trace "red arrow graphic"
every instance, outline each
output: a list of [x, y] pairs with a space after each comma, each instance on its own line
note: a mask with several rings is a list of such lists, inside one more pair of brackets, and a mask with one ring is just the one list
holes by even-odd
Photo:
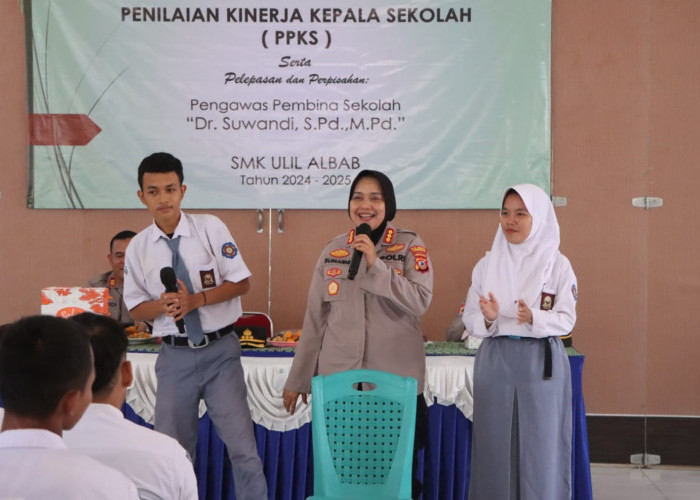
[[86, 114], [29, 114], [30, 145], [58, 145], [83, 146], [89, 143], [95, 136], [101, 132], [101, 128], [94, 123]]

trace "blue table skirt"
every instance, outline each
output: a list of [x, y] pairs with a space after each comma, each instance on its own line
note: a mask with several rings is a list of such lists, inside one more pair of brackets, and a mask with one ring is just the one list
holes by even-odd
[[[429, 407], [429, 436], [426, 448], [419, 463], [418, 473], [424, 484], [424, 500], [467, 499], [470, 467], [470, 451], [472, 424], [456, 407], [434, 404]], [[272, 431], [253, 423], [257, 441], [258, 451], [261, 456], [268, 485], [269, 498], [280, 500], [304, 499], [312, 494], [313, 480], [311, 433], [311, 424], [307, 424], [294, 431], [280, 432]], [[200, 420], [195, 470], [198, 480], [200, 500], [226, 500], [235, 498], [230, 462], [227, 458], [225, 448], [208, 416], [204, 415]], [[573, 407], [572, 500], [591, 500], [592, 494], [586, 422], [581, 380], [584, 356], [569, 356], [572, 378]], [[123, 409], [125, 416], [131, 420], [149, 426], [126, 405]]]

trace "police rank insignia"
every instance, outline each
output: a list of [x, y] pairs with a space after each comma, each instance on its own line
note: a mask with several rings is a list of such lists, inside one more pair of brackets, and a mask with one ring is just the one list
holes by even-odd
[[333, 257], [339, 258], [346, 257], [349, 255], [349, 251], [348, 251], [344, 249], [336, 249], [332, 251], [331, 250], [330, 255]]
[[211, 288], [216, 287], [215, 275], [213, 269], [210, 270], [200, 271], [200, 277], [202, 288]]
[[224, 257], [232, 259], [233, 258], [237, 256], [238, 250], [236, 246], [231, 242], [227, 242], [222, 245], [222, 249], [221, 250]]
[[385, 234], [383, 238], [383, 242], [387, 244], [389, 244], [393, 242], [395, 231], [393, 228], [387, 228]]
[[429, 266], [428, 262], [427, 249], [422, 246], [417, 245], [409, 248], [414, 257], [415, 263], [414, 267], [417, 271], [421, 272], [425, 272], [429, 271]]
[[541, 300], [540, 309], [543, 310], [551, 310], [553, 307], [555, 298], [555, 294], [545, 293], [543, 292], [541, 295]]
[[117, 285], [117, 281], [115, 277], [111, 275], [108, 281], [108, 286], [110, 287], [114, 287]]
[[405, 246], [405, 244], [395, 244], [390, 246], [385, 249], [386, 252], [396, 252], [402, 250]]
[[353, 243], [355, 238], [355, 229], [351, 229], [348, 235], [347, 244], [349, 245]]
[[342, 270], [338, 268], [331, 268], [326, 271], [326, 275], [330, 276], [331, 277], [335, 277], [339, 276], [342, 272]]
[[335, 280], [331, 280], [333, 281], [330, 281], [327, 287], [328, 291], [329, 296], [333, 296], [337, 294], [339, 290], [339, 284]]

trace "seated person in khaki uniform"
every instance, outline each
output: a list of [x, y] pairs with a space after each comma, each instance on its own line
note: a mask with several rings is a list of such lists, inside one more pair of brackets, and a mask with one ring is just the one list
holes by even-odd
[[[109, 304], [109, 316], [123, 325], [129, 325], [134, 323], [123, 301], [124, 267], [126, 249], [131, 240], [136, 235], [135, 231], [125, 230], [116, 234], [110, 241], [109, 253], [107, 256], [111, 269], [92, 278], [85, 285], [89, 287], [101, 287], [108, 288], [110, 297]], [[144, 323], [140, 326], [145, 327]]]
[[465, 327], [462, 317], [464, 310], [464, 304], [461, 304], [455, 316], [446, 331], [446, 340], [449, 342], [459, 342], [464, 341], [465, 347], [472, 349], [478, 349], [482, 341], [482, 339], [469, 334]]

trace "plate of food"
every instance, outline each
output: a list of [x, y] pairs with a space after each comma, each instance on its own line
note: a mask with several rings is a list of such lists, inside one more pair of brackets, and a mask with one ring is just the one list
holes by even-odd
[[125, 328], [125, 332], [127, 333], [127, 337], [130, 345], [148, 343], [154, 340], [150, 333], [146, 331], [138, 331], [135, 326], [130, 326]]
[[274, 347], [296, 347], [300, 338], [301, 334], [301, 329], [296, 330], [286, 330], [277, 334], [268, 340], [267, 344]]
[[276, 341], [270, 340], [266, 343], [270, 346], [275, 347], [296, 347], [298, 343], [299, 342], [292, 342]]

